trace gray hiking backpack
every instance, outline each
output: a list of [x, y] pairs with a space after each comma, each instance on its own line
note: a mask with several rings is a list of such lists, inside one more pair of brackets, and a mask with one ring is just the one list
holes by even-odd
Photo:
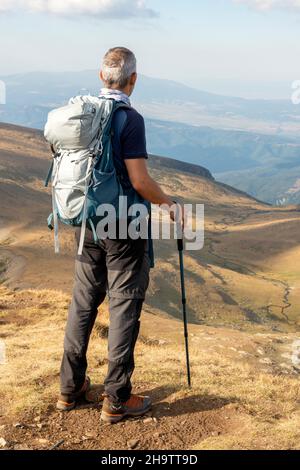
[[97, 235], [93, 222], [99, 205], [109, 203], [114, 205], [117, 209], [119, 202], [119, 197], [123, 195], [123, 188], [116, 171], [113, 160], [112, 141], [112, 132], [116, 131], [120, 133], [126, 121], [126, 112], [122, 113], [122, 118], [117, 120], [118, 129], [112, 130], [112, 119], [117, 109], [129, 107], [124, 103], [111, 99], [88, 96], [79, 96], [71, 99], [67, 105], [54, 110], [49, 113], [44, 132], [45, 138], [51, 145], [53, 153], [53, 160], [45, 184], [52, 183], [52, 212], [48, 219], [48, 227], [54, 230], [55, 252], [59, 253], [58, 224], [59, 220], [67, 225], [82, 226], [78, 254], [82, 255], [86, 226], [89, 223], [94, 235], [95, 242], [97, 242]]

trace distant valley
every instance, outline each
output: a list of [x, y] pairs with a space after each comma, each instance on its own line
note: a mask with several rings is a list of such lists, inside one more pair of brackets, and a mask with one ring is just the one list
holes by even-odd
[[283, 137], [238, 131], [219, 130], [206, 127], [193, 127], [183, 124], [151, 120], [147, 120], [147, 132], [150, 152], [175, 158], [179, 160], [202, 165], [210, 170], [216, 179], [246, 192], [254, 197], [271, 204], [283, 205], [300, 203], [300, 141]]
[[[225, 129], [242, 130], [280, 135], [298, 136], [300, 113], [300, 106], [293, 105], [290, 100], [253, 100], [219, 95], [195, 89], [173, 81], [148, 77], [140, 74], [132, 100], [134, 105], [149, 119], [157, 119], [194, 125]], [[98, 94], [101, 85], [96, 70], [89, 70], [80, 72], [66, 72], [56, 73], [36, 72], [6, 76], [0, 76], [1, 80], [5, 82], [7, 90], [7, 105], [0, 107], [0, 120], [37, 128], [42, 128], [47, 110], [64, 102], [71, 96], [82, 93]]]
[[[286, 101], [249, 100], [218, 95], [197, 90], [172, 81], [164, 80], [141, 76], [133, 98], [133, 104], [146, 118], [147, 134], [149, 153], [175, 158], [184, 162], [201, 165], [209, 169], [216, 179], [245, 191], [258, 199], [273, 204], [283, 205], [300, 203], [300, 137], [299, 133], [300, 107]], [[7, 105], [0, 105], [0, 121], [41, 129], [44, 125], [49, 110], [66, 102], [67, 98], [78, 93], [88, 93], [97, 94], [100, 86], [96, 71], [69, 73], [34, 73], [2, 77], [7, 86]]]

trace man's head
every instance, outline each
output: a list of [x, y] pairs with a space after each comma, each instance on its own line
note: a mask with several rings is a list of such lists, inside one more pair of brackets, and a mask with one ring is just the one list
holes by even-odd
[[102, 66], [100, 73], [100, 77], [103, 82], [105, 87], [112, 89], [117, 89], [122, 91], [129, 96], [131, 95], [137, 79], [136, 66], [136, 59], [134, 54], [129, 49], [122, 47], [116, 47], [108, 50], [103, 59]]

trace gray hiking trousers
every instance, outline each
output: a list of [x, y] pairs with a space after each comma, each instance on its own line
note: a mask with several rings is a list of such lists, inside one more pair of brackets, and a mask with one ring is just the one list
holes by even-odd
[[[71, 394], [81, 389], [85, 379], [87, 364], [86, 354], [90, 336], [97, 314], [98, 308], [108, 293], [110, 321], [108, 337], [108, 371], [105, 381], [105, 391], [112, 401], [118, 402], [127, 400], [131, 392], [131, 378], [134, 368], [134, 350], [139, 331], [140, 324], [139, 320], [149, 280], [149, 269], [150, 265], [147, 247], [147, 240], [140, 239], [136, 240], [101, 240], [97, 246], [94, 242], [91, 231], [87, 229], [82, 256], [77, 256], [75, 264], [75, 280], [72, 299], [69, 311], [64, 340], [64, 351], [61, 367], [61, 394]], [[76, 240], [78, 245], [80, 234], [80, 227], [76, 232]]]

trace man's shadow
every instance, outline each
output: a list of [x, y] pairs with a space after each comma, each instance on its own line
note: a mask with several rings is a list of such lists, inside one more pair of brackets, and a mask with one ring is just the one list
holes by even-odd
[[[192, 395], [192, 388], [187, 396], [169, 401], [165, 400], [170, 396], [184, 390], [184, 387], [164, 386], [160, 386], [149, 390], [138, 389], [138, 394], [150, 396], [153, 402], [152, 415], [154, 417], [168, 417], [182, 415], [190, 413], [210, 411], [219, 409], [231, 403], [237, 403], [237, 399], [233, 397], [223, 397], [212, 395], [202, 394], [196, 394]], [[81, 409], [93, 408], [100, 409], [102, 405], [104, 386], [102, 385], [94, 384], [88, 397], [90, 401], [84, 400], [81, 401], [76, 408]]]
[[[165, 416], [168, 417], [182, 415], [190, 413], [210, 411], [222, 408], [226, 405], [236, 402], [236, 398], [232, 397], [223, 397], [205, 394], [191, 394], [193, 393], [192, 389], [184, 389], [183, 387], [162, 386], [149, 390], [143, 391], [143, 394], [148, 395], [153, 399], [153, 411], [152, 413], [154, 417], [161, 417]], [[188, 391], [187, 396], [176, 399], [176, 397], [170, 401], [165, 400], [172, 394], [177, 393], [184, 390]]]

